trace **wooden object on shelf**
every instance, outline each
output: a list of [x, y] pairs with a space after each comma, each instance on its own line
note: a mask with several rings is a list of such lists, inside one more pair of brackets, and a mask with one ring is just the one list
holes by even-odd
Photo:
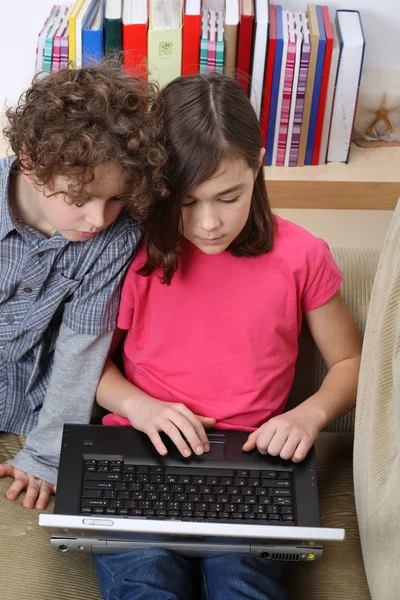
[[400, 196], [400, 147], [361, 148], [353, 144], [349, 164], [339, 163], [331, 163], [319, 166], [289, 167], [265, 167], [264, 171], [269, 199], [273, 208], [336, 209], [393, 210]]

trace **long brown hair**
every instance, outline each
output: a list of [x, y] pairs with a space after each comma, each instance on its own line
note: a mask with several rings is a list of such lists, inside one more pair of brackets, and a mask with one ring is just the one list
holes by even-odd
[[227, 250], [236, 256], [254, 256], [270, 251], [273, 245], [275, 221], [268, 200], [262, 168], [259, 170], [259, 155], [262, 144], [259, 122], [251, 104], [240, 85], [229, 76], [210, 74], [176, 78], [162, 90], [159, 98], [163, 107], [165, 138], [164, 142], [169, 154], [166, 167], [167, 183], [170, 193], [168, 197], [155, 197], [145, 228], [145, 236], [147, 251], [147, 261], [138, 273], [147, 276], [160, 267], [163, 272], [162, 282], [169, 284], [178, 265], [177, 251], [181, 224], [182, 204], [190, 189], [204, 182], [216, 172], [222, 160], [229, 158], [243, 159], [257, 174], [255, 181], [250, 211], [246, 225], [233, 244]]

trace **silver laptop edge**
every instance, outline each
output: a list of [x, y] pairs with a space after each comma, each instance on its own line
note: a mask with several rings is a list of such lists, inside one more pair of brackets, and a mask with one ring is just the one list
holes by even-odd
[[55, 514], [39, 514], [39, 525], [56, 529], [77, 529], [87, 531], [99, 531], [103, 529], [110, 532], [140, 533], [151, 534], [213, 536], [235, 538], [272, 539], [318, 541], [343, 541], [345, 537], [345, 530], [340, 528], [286, 526], [263, 525], [259, 526], [255, 525], [201, 522], [170, 520], [156, 520], [135, 518], [131, 519], [88, 516], [74, 516]]

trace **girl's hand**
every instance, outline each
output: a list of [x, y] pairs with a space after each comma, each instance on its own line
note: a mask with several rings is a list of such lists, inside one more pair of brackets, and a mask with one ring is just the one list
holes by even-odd
[[315, 414], [313, 415], [298, 407], [271, 419], [265, 423], [258, 429], [250, 434], [247, 441], [242, 448], [245, 451], [250, 451], [257, 448], [261, 454], [268, 454], [272, 456], [279, 456], [284, 459], [291, 459], [295, 462], [299, 462], [303, 460], [314, 443], [320, 430], [320, 426]]
[[140, 412], [136, 410], [134, 415], [127, 415], [133, 427], [147, 434], [158, 452], [162, 455], [167, 454], [167, 450], [161, 439], [159, 432], [164, 431], [170, 438], [184, 457], [190, 456], [192, 450], [196, 455], [200, 455], [210, 450], [209, 442], [204, 428], [212, 428], [217, 420], [193, 414], [183, 403], [164, 402], [153, 398], [147, 398], [140, 403]]
[[44, 510], [47, 506], [51, 495], [56, 494], [56, 486], [17, 469], [8, 463], [0, 464], [0, 477], [10, 477], [14, 479], [5, 495], [10, 500], [15, 501], [21, 493], [25, 490], [25, 496], [22, 505], [27, 508], [35, 508], [39, 510]]

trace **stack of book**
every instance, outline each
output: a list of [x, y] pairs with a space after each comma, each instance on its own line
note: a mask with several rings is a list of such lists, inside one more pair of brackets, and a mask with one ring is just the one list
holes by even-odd
[[364, 53], [365, 41], [359, 11], [338, 10], [333, 24], [327, 6], [309, 4], [305, 12], [291, 12], [278, 5], [269, 4], [268, 0], [76, 0], [72, 6], [55, 4], [38, 37], [36, 71], [56, 71], [61, 68], [85, 66], [112, 54], [120, 56], [127, 74], [145, 77], [147, 73], [162, 86], [178, 76], [212, 72], [223, 73], [236, 78], [249, 96], [259, 118], [266, 151], [265, 165], [288, 166], [316, 165], [328, 162], [348, 162]]

